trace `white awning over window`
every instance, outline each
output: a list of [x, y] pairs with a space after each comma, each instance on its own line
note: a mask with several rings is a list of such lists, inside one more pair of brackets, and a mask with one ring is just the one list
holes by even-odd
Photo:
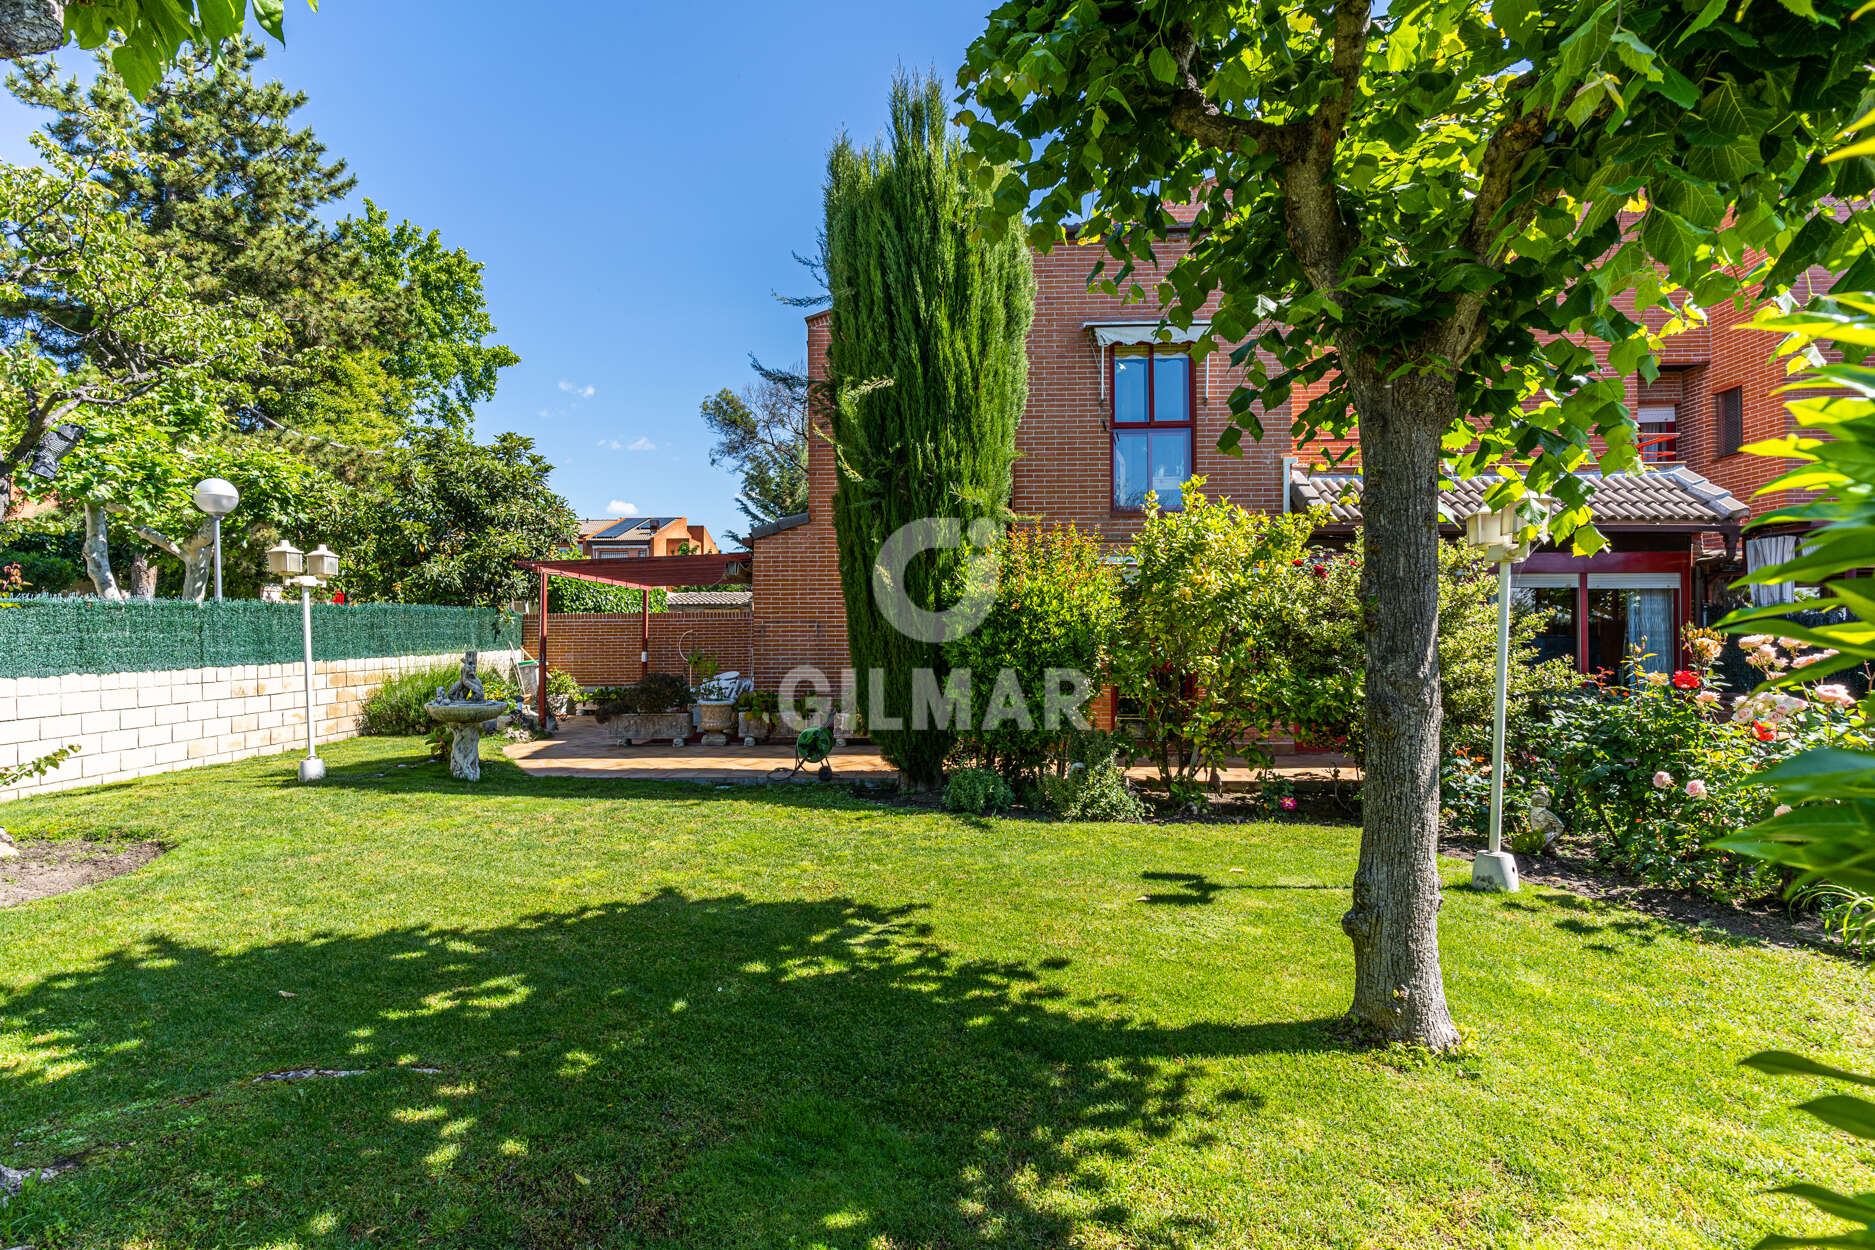
[[1165, 342], [1174, 343], [1193, 343], [1209, 329], [1210, 322], [1194, 322], [1190, 329], [1182, 329], [1155, 321], [1130, 323], [1085, 323], [1084, 328], [1091, 332], [1096, 343], [1103, 348], [1116, 345], [1141, 345]]

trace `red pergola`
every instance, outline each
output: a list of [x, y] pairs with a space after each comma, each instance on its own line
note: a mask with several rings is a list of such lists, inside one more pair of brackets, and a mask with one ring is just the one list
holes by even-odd
[[734, 552], [706, 555], [597, 559], [590, 558], [517, 562], [523, 567], [537, 571], [539, 582], [538, 639], [538, 699], [543, 729], [550, 727], [551, 714], [546, 693], [549, 668], [547, 651], [548, 633], [549, 578], [559, 576], [595, 583], [641, 590], [641, 664], [648, 664], [650, 632], [650, 590], [681, 586], [749, 585], [751, 581], [752, 553]]

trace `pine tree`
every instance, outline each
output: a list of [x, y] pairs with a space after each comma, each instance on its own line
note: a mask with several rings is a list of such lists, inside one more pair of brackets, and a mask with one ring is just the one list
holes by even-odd
[[[859, 670], [871, 734], [911, 786], [924, 788], [937, 782], [952, 739], [948, 732], [913, 728], [910, 715], [912, 671], [925, 667], [943, 676], [942, 644], [911, 637], [888, 621], [873, 593], [881, 545], [905, 524], [928, 518], [1001, 522], [1007, 517], [1017, 428], [1027, 396], [1026, 334], [1034, 308], [1029, 252], [1010, 231], [991, 237], [976, 229], [981, 201], [963, 171], [961, 146], [948, 128], [944, 98], [935, 78], [916, 83], [901, 75], [892, 88], [890, 138], [863, 152], [842, 136], [830, 155], [825, 197], [826, 272], [833, 301], [828, 366], [832, 435], [841, 466], [833, 507], [852, 657]], [[920, 554], [905, 571], [902, 592], [919, 609], [940, 610], [956, 592], [963, 551], [938, 549]], [[884, 674], [879, 706], [870, 706], [869, 670]]]

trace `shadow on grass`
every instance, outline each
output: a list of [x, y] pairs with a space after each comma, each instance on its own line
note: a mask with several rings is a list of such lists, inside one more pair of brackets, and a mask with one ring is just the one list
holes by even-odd
[[1219, 893], [1235, 891], [1315, 890], [1348, 891], [1352, 885], [1331, 883], [1254, 883], [1245, 881], [1225, 883], [1217, 882], [1202, 874], [1158, 871], [1140, 873], [1141, 880], [1175, 887], [1170, 891], [1155, 892], [1140, 897], [1140, 901], [1153, 905], [1190, 906], [1211, 904]]
[[[915, 908], [884, 909], [845, 898], [756, 903], [738, 895], [697, 899], [669, 890], [641, 900], [484, 928], [418, 928], [275, 943], [229, 953], [158, 938], [0, 997], [0, 1028], [27, 1062], [0, 1069], [0, 1125], [15, 1165], [112, 1142], [82, 1169], [25, 1195], [0, 1214], [5, 1243], [58, 1240], [58, 1229], [82, 1228], [101, 1243], [372, 1245], [999, 1246], [1190, 1246], [1212, 1228], [1205, 1212], [1136, 1212], [1114, 1179], [1141, 1150], [1199, 1148], [1224, 1110], [1261, 1107], [1264, 1091], [1222, 1087], [1205, 1066], [1221, 1056], [1334, 1050], [1330, 1021], [1163, 1026], [1073, 1006], [1050, 976], [1067, 965], [960, 960], [938, 944]], [[287, 1068], [363, 1069], [353, 1077], [255, 1083], [256, 1075]]]

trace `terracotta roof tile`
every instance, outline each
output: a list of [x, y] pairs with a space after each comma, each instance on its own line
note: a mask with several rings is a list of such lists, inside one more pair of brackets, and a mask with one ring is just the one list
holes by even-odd
[[[1613, 525], [1705, 525], [1715, 528], [1748, 516], [1748, 506], [1687, 467], [1676, 467], [1634, 474], [1577, 474], [1595, 486], [1590, 504], [1597, 523]], [[1360, 496], [1362, 481], [1360, 474], [1312, 474], [1292, 469], [1290, 485], [1291, 506], [1301, 511], [1317, 505], [1327, 507], [1330, 524], [1357, 525], [1361, 520]], [[1495, 479], [1481, 477], [1455, 483], [1441, 493], [1441, 505], [1454, 522], [1482, 509], [1484, 495]]]

